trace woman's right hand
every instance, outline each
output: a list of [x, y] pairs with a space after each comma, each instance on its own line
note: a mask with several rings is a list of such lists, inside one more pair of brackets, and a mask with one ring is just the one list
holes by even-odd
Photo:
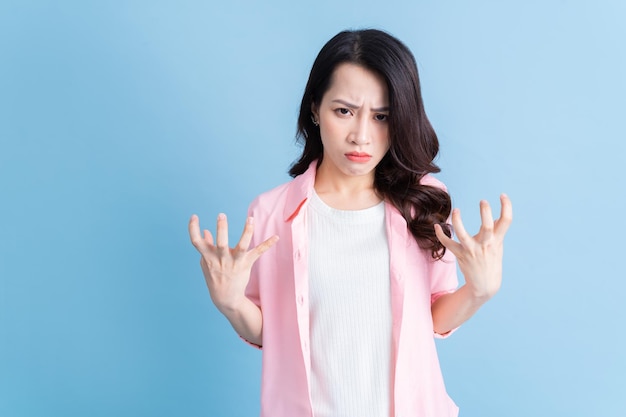
[[278, 241], [278, 236], [273, 236], [248, 251], [254, 229], [253, 217], [248, 217], [241, 237], [238, 243], [233, 249], [228, 246], [228, 228], [227, 219], [224, 214], [219, 214], [217, 221], [217, 230], [215, 242], [211, 233], [205, 229], [201, 235], [198, 216], [192, 215], [189, 224], [189, 233], [192, 243], [201, 255], [201, 267], [212, 299], [217, 308], [224, 314], [238, 310], [240, 306], [248, 302], [245, 294], [245, 290], [250, 278], [251, 268], [255, 261]]

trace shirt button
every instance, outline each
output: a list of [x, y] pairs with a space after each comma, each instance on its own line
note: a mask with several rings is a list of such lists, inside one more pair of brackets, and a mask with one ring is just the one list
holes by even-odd
[[304, 301], [304, 297], [303, 295], [299, 295], [297, 300], [299, 305], [303, 305]]
[[294, 254], [295, 259], [299, 261], [301, 258], [301, 254], [300, 250], [296, 250], [295, 255]]

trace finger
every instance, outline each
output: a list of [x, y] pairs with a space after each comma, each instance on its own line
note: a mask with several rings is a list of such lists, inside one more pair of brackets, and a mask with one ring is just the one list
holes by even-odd
[[228, 250], [228, 225], [226, 215], [223, 213], [219, 213], [217, 221], [216, 244], [218, 250]]
[[206, 252], [207, 248], [206, 243], [202, 238], [199, 225], [199, 220], [198, 216], [194, 214], [191, 218], [188, 226], [190, 238], [191, 242], [196, 249], [202, 254]]
[[275, 235], [266, 240], [257, 246], [248, 253], [251, 258], [251, 261], [254, 262], [265, 252], [271, 248], [279, 239], [279, 237]]
[[236, 250], [240, 252], [246, 252], [250, 244], [253, 235], [254, 227], [254, 219], [251, 217], [247, 217], [243, 232], [239, 241], [237, 245]]
[[452, 212], [452, 223], [456, 234], [459, 241], [462, 245], [467, 246], [471, 244], [473, 239], [467, 232], [464, 227], [462, 222], [461, 217], [460, 209], [456, 208]]
[[204, 229], [204, 240], [207, 245], [212, 246], [214, 245], [213, 237], [209, 230]]
[[481, 225], [480, 232], [484, 232], [488, 234], [492, 234], [494, 227], [494, 222], [491, 208], [488, 202], [484, 200], [480, 200], [480, 207]]
[[503, 239], [506, 233], [512, 222], [513, 216], [512, 204], [510, 198], [505, 194], [500, 195], [501, 205], [501, 213], [500, 217], [496, 222], [495, 233]]
[[443, 246], [450, 250], [456, 255], [461, 249], [461, 245], [445, 234], [441, 225], [435, 224], [434, 226], [436, 235], [439, 240]]

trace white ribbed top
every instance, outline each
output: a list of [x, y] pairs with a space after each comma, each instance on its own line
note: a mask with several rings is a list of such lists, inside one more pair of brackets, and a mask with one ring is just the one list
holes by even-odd
[[391, 334], [392, 322], [389, 277], [389, 254], [384, 221], [384, 202], [364, 210], [349, 211], [333, 209], [325, 204], [314, 191], [307, 211], [309, 234], [310, 349], [311, 355], [311, 393], [315, 417], [381, 417], [390, 415], [390, 400]]

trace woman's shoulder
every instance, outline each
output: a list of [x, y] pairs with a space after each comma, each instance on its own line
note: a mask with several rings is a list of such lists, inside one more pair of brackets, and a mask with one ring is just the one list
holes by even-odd
[[423, 176], [420, 181], [420, 184], [437, 188], [447, 191], [447, 188], [445, 184], [441, 181], [430, 174], [426, 174], [428, 175]]
[[249, 209], [250, 212], [265, 213], [282, 213], [282, 210], [278, 210], [284, 206], [287, 200], [288, 192], [293, 180], [291, 180], [262, 193], [255, 198], [251, 203]]
[[309, 169], [304, 173], [295, 177], [291, 180], [261, 194], [253, 200], [250, 206], [250, 211], [256, 210], [262, 213], [267, 213], [288, 215], [301, 206], [303, 201], [310, 195], [315, 179], [315, 169]]
[[271, 189], [260, 194], [253, 200], [252, 204], [261, 204], [269, 202], [273, 202], [282, 197], [285, 196], [291, 181], [279, 185]]

